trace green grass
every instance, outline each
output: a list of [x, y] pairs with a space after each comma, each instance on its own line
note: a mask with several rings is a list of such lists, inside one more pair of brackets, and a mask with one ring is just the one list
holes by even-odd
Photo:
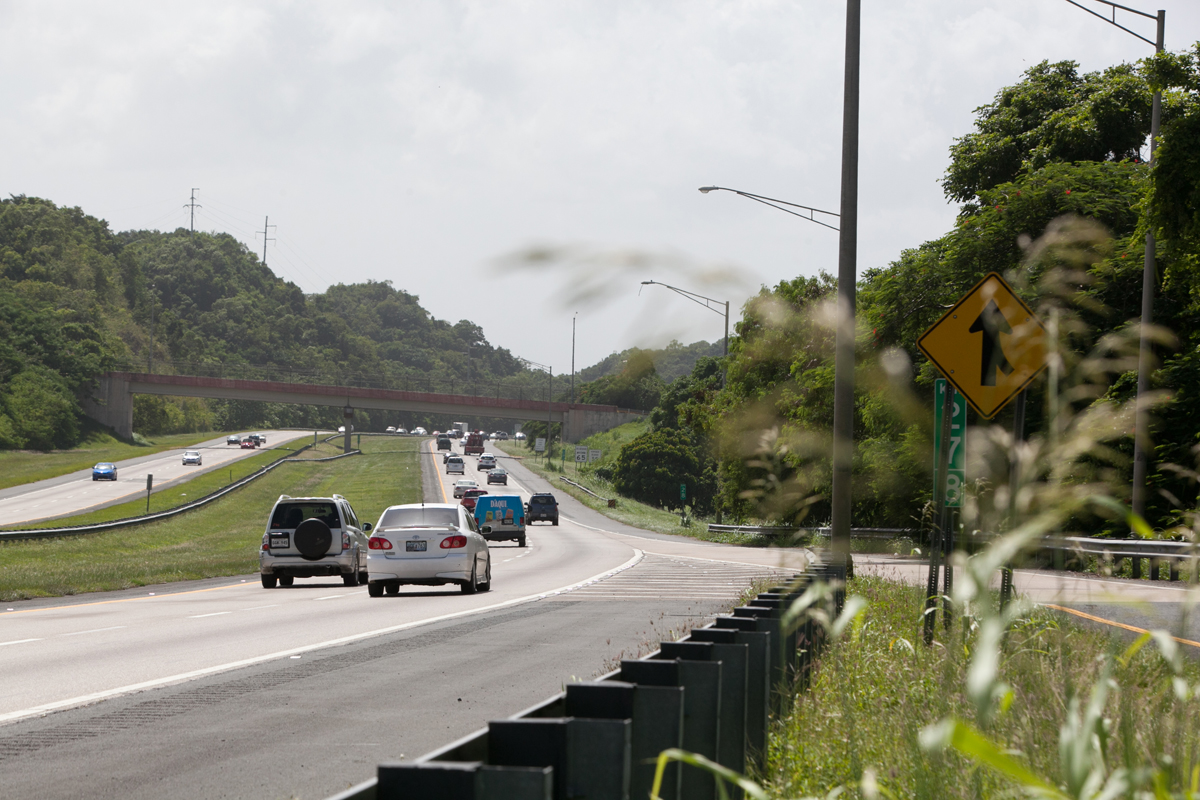
[[[827, 650], [819, 662], [809, 691], [797, 694], [790, 714], [777, 723], [770, 740], [768, 771], [762, 777], [774, 797], [823, 797], [836, 786], [848, 787], [842, 798], [861, 798], [858, 782], [866, 770], [872, 770], [890, 797], [946, 800], [1021, 796], [1009, 782], [987, 769], [980, 769], [952, 751], [938, 755], [923, 751], [918, 740], [921, 729], [950, 715], [979, 725], [965, 690], [969, 655], [976, 648], [975, 634], [958, 622], [948, 632], [937, 625], [938, 642], [927, 648], [921, 643], [920, 612], [923, 590], [872, 576], [852, 580], [847, 593], [862, 595], [869, 603], [861, 627]], [[1081, 627], [1039, 608], [1011, 629], [1002, 646], [999, 678], [1013, 688], [1012, 705], [983, 730], [1053, 784], [1063, 783], [1058, 735], [1072, 694], [1081, 694], [1085, 704], [1105, 653], [1123, 653], [1129, 642], [1102, 631]], [[1123, 765], [1176, 764], [1185, 773], [1200, 760], [1200, 698], [1178, 701], [1171, 687], [1172, 673], [1152, 643], [1116, 669], [1105, 715], [1111, 722], [1105, 756], [1110, 768]], [[1200, 682], [1200, 669], [1193, 660], [1184, 666], [1187, 683]]]
[[35, 451], [0, 451], [0, 489], [54, 477], [90, 467], [99, 462], [120, 460], [153, 454], [169, 449], [187, 447], [225, 434], [216, 432], [178, 434], [155, 437], [151, 445], [139, 445], [118, 440], [105, 430], [92, 427], [79, 447], [69, 450], [43, 452]]
[[268, 513], [279, 494], [325, 496], [336, 492], [347, 497], [362, 521], [374, 522], [387, 505], [421, 501], [422, 491], [417, 439], [362, 437], [363, 455], [322, 463], [295, 463], [283, 465], [251, 484], [200, 509], [159, 522], [88, 535], [0, 544], [0, 600], [69, 595], [192, 579], [249, 574], [257, 571], [257, 554]]
[[[286, 448], [278, 448], [260, 452], [229, 465], [165, 487], [151, 494], [148, 513], [145, 496], [120, 504], [73, 516], [3, 528], [7, 530], [38, 529], [50, 527], [72, 527], [124, 519], [173, 509], [205, 496], [245, 477], [281, 458], [292, 454], [293, 450]], [[339, 454], [342, 448], [322, 443], [316, 452], [311, 448], [300, 454], [299, 458], [315, 458]]]
[[[520, 443], [511, 441], [505, 442], [493, 442], [489, 445], [510, 454], [522, 457], [522, 464], [551, 483], [557, 491], [563, 491], [593, 509], [617, 521], [646, 530], [689, 537], [700, 540], [734, 544], [747, 544], [768, 546], [772, 543], [763, 537], [741, 534], [709, 533], [704, 521], [694, 520], [687, 526], [681, 525], [679, 513], [656, 508], [628, 498], [617, 496], [610, 483], [597, 477], [588, 470], [579, 470], [577, 476], [573, 460], [573, 445], [569, 445], [565, 471], [558, 470], [562, 460], [551, 458], [548, 465], [546, 459], [537, 458]], [[558, 476], [564, 476], [605, 498], [617, 498], [617, 508], [609, 508], [606, 503], [560, 480]], [[621, 428], [628, 428], [640, 423], [631, 423]], [[591, 439], [580, 443], [590, 443]]]

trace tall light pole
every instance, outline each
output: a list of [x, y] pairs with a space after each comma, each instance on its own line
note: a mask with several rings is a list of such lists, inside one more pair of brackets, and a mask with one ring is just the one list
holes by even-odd
[[729, 301], [720, 301], [670, 285], [652, 280], [642, 281], [640, 285], [660, 285], [714, 312], [724, 316], [725, 324], [725, 333], [723, 343], [723, 355], [728, 356], [729, 318]]
[[851, 498], [851, 475], [853, 452], [856, 282], [857, 278], [857, 240], [861, 0], [847, 0], [842, 146], [842, 156], [838, 275], [838, 307], [835, 357], [832, 490], [831, 495], [831, 549], [835, 566], [848, 564], [850, 546]]
[[575, 401], [574, 387], [575, 369], [575, 361], [576, 321], [578, 312], [574, 312], [572, 319], [572, 344], [571, 367], [570, 396], [570, 403], [573, 405]]
[[[1136, 405], [1135, 414], [1134, 457], [1132, 484], [1132, 510], [1140, 517], [1145, 517], [1146, 483], [1148, 469], [1149, 415], [1143, 404], [1148, 391], [1148, 382], [1151, 369], [1152, 353], [1148, 330], [1152, 322], [1152, 312], [1156, 279], [1156, 244], [1153, 228], [1148, 226], [1145, 241]], [[1164, 50], [1165, 10], [1160, 10], [1154, 15], [1106, 0], [1085, 0], [1089, 2], [1098, 3], [1112, 8], [1112, 19], [1088, 8], [1075, 0], [1066, 1], [1155, 47], [1156, 53]], [[1152, 41], [1116, 22], [1117, 9], [1156, 21], [1156, 40]], [[1161, 90], [1153, 94], [1150, 145], [1150, 166], [1152, 170], [1161, 116]]]
[[155, 299], [155, 284], [150, 284], [150, 328], [149, 333], [150, 337], [148, 355], [148, 363], [147, 372], [153, 374], [152, 364], [154, 340], [154, 321]]

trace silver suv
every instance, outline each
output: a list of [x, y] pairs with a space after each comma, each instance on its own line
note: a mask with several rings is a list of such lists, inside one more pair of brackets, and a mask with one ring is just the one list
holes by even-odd
[[274, 588], [278, 585], [291, 586], [296, 578], [340, 575], [347, 587], [367, 582], [368, 531], [372, 528], [370, 523], [360, 523], [348, 501], [336, 493], [331, 497], [313, 497], [295, 498], [282, 494], [274, 505], [263, 537], [259, 556], [261, 580], [264, 588]]

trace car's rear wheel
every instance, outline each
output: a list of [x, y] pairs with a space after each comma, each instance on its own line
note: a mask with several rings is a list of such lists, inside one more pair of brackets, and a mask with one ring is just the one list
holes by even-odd
[[368, 585], [368, 572], [364, 570], [364, 571], [359, 572], [359, 583], [362, 585]]
[[350, 572], [342, 575], [344, 586], [351, 587], [359, 585], [359, 572]]
[[557, 517], [552, 521], [552, 525], [554, 526], [558, 526], [559, 524], [558, 518]]
[[263, 574], [261, 576], [262, 587], [270, 589], [276, 587], [278, 580], [276, 576]]
[[377, 582], [375, 583], [367, 583], [368, 593], [370, 597], [382, 597], [384, 593], [384, 584]]
[[463, 594], [475, 594], [479, 589], [477, 578], [476, 566], [473, 564], [472, 570], [469, 580], [461, 585], [461, 590]]
[[280, 586], [287, 587], [292, 586], [295, 580], [294, 576], [279, 576], [278, 580]]
[[480, 584], [479, 589], [482, 592], [490, 591], [492, 579], [491, 570], [491, 565], [490, 554], [489, 556], [486, 571], [486, 579], [484, 583]]
[[522, 548], [526, 547], [526, 538], [525, 536], [521, 536], [518, 541], [518, 546]]
[[400, 586], [398, 582], [394, 582], [386, 584], [386, 592], [388, 595], [395, 596], [399, 594]]

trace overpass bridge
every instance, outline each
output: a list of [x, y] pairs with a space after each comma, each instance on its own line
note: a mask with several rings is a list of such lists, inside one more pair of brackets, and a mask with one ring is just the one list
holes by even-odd
[[401, 390], [205, 377], [123, 372], [110, 372], [102, 375], [93, 399], [83, 403], [86, 415], [128, 438], [132, 436], [133, 395], [140, 394], [234, 400], [247, 400], [360, 409], [385, 410], [443, 414], [467, 420], [483, 417], [561, 423], [565, 441], [574, 442], [593, 434], [641, 418], [642, 414], [613, 406], [405, 391]]

